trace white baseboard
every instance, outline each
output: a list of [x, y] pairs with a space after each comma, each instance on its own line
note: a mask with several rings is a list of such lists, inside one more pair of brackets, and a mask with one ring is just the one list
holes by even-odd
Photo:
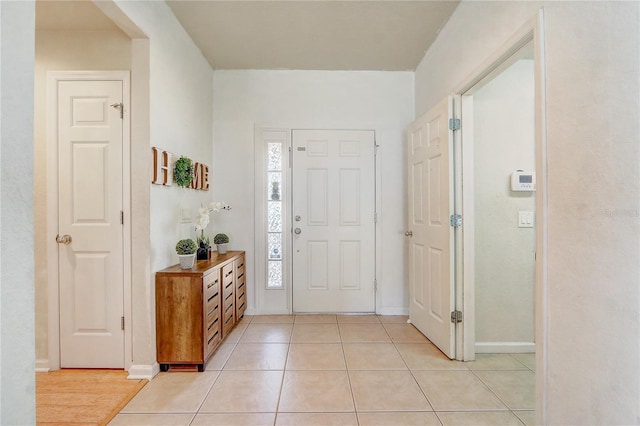
[[37, 372], [48, 372], [51, 370], [49, 364], [49, 360], [47, 359], [36, 359], [35, 370]]
[[160, 367], [157, 362], [152, 365], [132, 365], [128, 371], [129, 373], [127, 379], [136, 380], [144, 379], [151, 380], [160, 372]]
[[[409, 310], [405, 307], [388, 307], [384, 308], [381, 308], [380, 312], [376, 313], [379, 315], [409, 315]], [[258, 311], [255, 309], [249, 308], [245, 311], [245, 315], [289, 315], [290, 313], [285, 310], [270, 310]]]
[[475, 347], [475, 352], [478, 353], [535, 353], [535, 343], [531, 342], [476, 342]]
[[381, 308], [378, 314], [381, 315], [409, 315], [409, 309], [405, 307], [383, 307], [385, 308]]
[[259, 311], [255, 310], [251, 315], [290, 315], [290, 312], [286, 310], [269, 310]]

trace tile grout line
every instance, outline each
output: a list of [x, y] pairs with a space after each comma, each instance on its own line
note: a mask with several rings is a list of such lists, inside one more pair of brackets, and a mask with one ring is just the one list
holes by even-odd
[[[212, 390], [215, 385], [224, 371], [224, 367], [226, 366], [238, 345], [240, 340], [251, 322], [251, 319], [240, 335], [237, 341], [233, 343], [233, 347], [224, 363], [222, 364], [220, 369], [215, 379], [211, 384], [203, 399], [200, 404], [199, 404], [189, 425], [191, 425], [195, 419], [200, 413], [201, 409]], [[207, 371], [205, 364], [205, 372]], [[220, 348], [218, 347], [216, 351]]]
[[[520, 418], [514, 413], [512, 408], [493, 390], [491, 386], [484, 381], [483, 381], [481, 377], [477, 375], [475, 371], [470, 369], [471, 373], [497, 398], [504, 404], [508, 411], [510, 413], [514, 416], [515, 416], [517, 420], [524, 424]], [[523, 370], [477, 370], [480, 371], [525, 371]]]
[[343, 339], [339, 321], [336, 315], [338, 334], [340, 341], [340, 345], [345, 366], [345, 371], [349, 385], [349, 388], [352, 400], [356, 422], [358, 426], [360, 425], [360, 420], [358, 415], [358, 411], [353, 390], [353, 387], [350, 374], [349, 366], [347, 362], [346, 354], [345, 352]]
[[285, 360], [283, 368], [281, 381], [278, 395], [278, 399], [276, 404], [273, 422], [274, 426], [276, 425], [278, 419], [280, 404], [282, 397], [282, 393], [284, 388], [285, 376], [286, 378], [288, 360], [291, 349], [292, 342], [296, 316], [294, 315], [288, 342], [287, 349], [287, 353], [285, 357]]

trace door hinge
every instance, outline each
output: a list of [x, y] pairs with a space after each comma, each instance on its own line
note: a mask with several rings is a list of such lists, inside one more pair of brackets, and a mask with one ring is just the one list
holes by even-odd
[[452, 227], [457, 228], [462, 226], [462, 216], [458, 214], [454, 214], [450, 216], [450, 224]]
[[121, 330], [125, 330], [125, 318], [123, 315], [121, 318]]
[[124, 107], [122, 102], [118, 103], [116, 103], [109, 105], [112, 107], [119, 110], [120, 114], [120, 118], [123, 119], [123, 117]]
[[461, 311], [456, 310], [451, 312], [451, 322], [455, 324], [456, 323], [461, 323], [463, 320], [463, 316], [462, 311]]
[[124, 224], [124, 213], [122, 210], [120, 213], [120, 221], [123, 226]]
[[449, 121], [449, 129], [453, 131], [455, 131], [460, 130], [461, 124], [461, 122], [459, 118], [450, 118]]

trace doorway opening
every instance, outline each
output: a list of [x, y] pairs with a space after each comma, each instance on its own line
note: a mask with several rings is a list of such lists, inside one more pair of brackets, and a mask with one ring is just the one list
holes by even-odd
[[[526, 24], [489, 58], [450, 96], [440, 101], [409, 126], [407, 154], [408, 219], [409, 257], [410, 321], [446, 355], [461, 361], [475, 360], [477, 317], [488, 309], [495, 309], [501, 323], [513, 321], [490, 301], [477, 303], [476, 293], [483, 287], [476, 288], [476, 251], [482, 250], [494, 263], [489, 272], [504, 267], [495, 251], [484, 246], [476, 248], [476, 234], [479, 244], [487, 244], [485, 235], [502, 234], [503, 224], [490, 215], [505, 214], [514, 221], [518, 238], [524, 236], [528, 246], [518, 245], [524, 258], [520, 270], [527, 270], [520, 302], [535, 301], [535, 306], [528, 305], [522, 319], [524, 336], [509, 336], [509, 341], [501, 342], [500, 352], [526, 352], [535, 349], [536, 410], [538, 422], [544, 423], [545, 415], [547, 312], [546, 249], [546, 182], [545, 71], [543, 14], [541, 10], [536, 17]], [[479, 149], [487, 158], [473, 155], [476, 122], [473, 118], [474, 94], [483, 95], [480, 88], [487, 87], [506, 70], [519, 61], [518, 66], [528, 70], [532, 85], [528, 110], [534, 111], [524, 119], [529, 130], [519, 128], [509, 133], [508, 119], [501, 117], [487, 129], [480, 129], [486, 122], [478, 123], [478, 135], [483, 131], [493, 138], [490, 131], [507, 131], [503, 137], [512, 153], [508, 156], [493, 144], [493, 151]], [[474, 168], [478, 162], [488, 163], [486, 173], [502, 192], [501, 198], [512, 206], [500, 205], [490, 196], [483, 200], [485, 210], [476, 210], [475, 196], [489, 187], [479, 176], [476, 186]], [[508, 289], [498, 287], [491, 290], [508, 300], [514, 286], [507, 274]], [[521, 133], [525, 136], [522, 145], [513, 144], [513, 137]], [[478, 351], [495, 352], [493, 341]], [[490, 340], [489, 333], [483, 329], [480, 338]], [[486, 207], [495, 207], [491, 203], [497, 204], [497, 214]], [[486, 227], [476, 226], [479, 221], [487, 222]], [[535, 194], [530, 190], [535, 182]], [[497, 177], [487, 173], [496, 171]], [[496, 167], [506, 158], [506, 163]]]
[[470, 219], [465, 221], [464, 264], [469, 274], [464, 275], [465, 288], [474, 287], [475, 301], [474, 317], [466, 319], [475, 321], [475, 341], [473, 349], [474, 353], [535, 353], [534, 309], [535, 288], [535, 240], [536, 196], [534, 55], [533, 42], [529, 42], [506, 60], [495, 73], [479, 82], [461, 96], [463, 126], [470, 122], [471, 129], [465, 129], [461, 143], [462, 157], [467, 160], [463, 166], [464, 185], [463, 196], [464, 216]]

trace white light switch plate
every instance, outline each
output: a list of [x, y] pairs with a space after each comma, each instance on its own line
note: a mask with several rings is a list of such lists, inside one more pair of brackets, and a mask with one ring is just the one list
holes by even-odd
[[534, 228], [535, 216], [534, 212], [530, 211], [519, 211], [518, 226], [518, 227], [523, 228]]
[[191, 220], [191, 209], [189, 208], [183, 208], [180, 210], [181, 216], [181, 222], [190, 222]]

